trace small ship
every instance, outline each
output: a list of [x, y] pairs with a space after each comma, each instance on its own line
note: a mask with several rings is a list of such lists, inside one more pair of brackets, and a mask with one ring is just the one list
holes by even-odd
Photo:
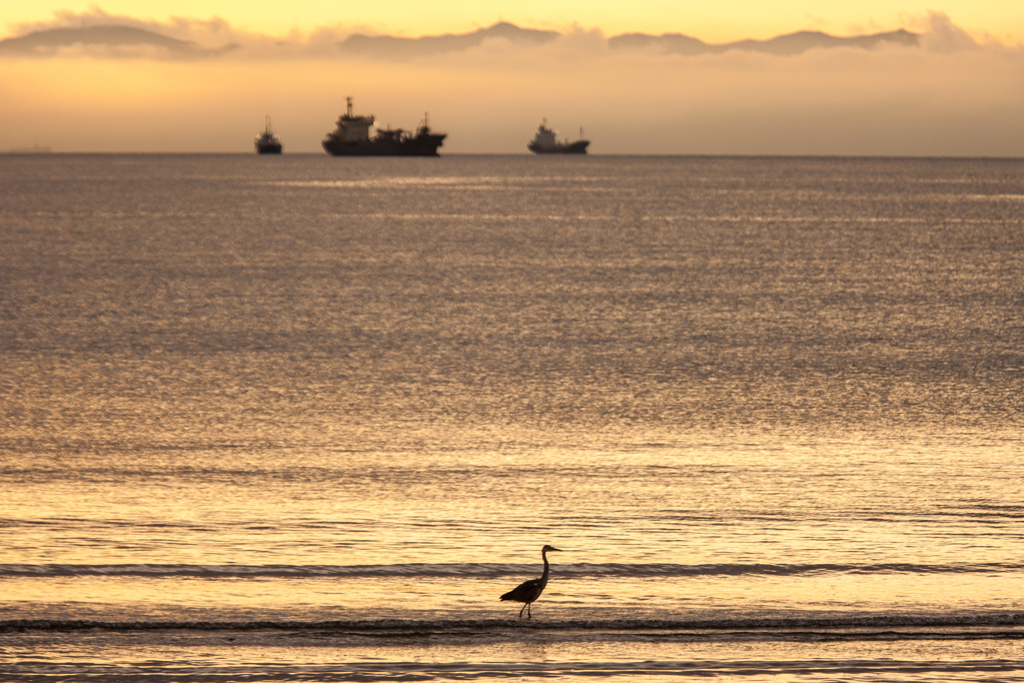
[[555, 131], [546, 126], [546, 119], [543, 120], [534, 138], [527, 146], [529, 150], [537, 154], [586, 154], [586, 150], [590, 140], [582, 139], [582, 128], [580, 140], [572, 141], [557, 142]]
[[377, 130], [374, 136], [370, 136], [370, 130], [375, 124], [374, 116], [353, 115], [352, 97], [347, 97], [347, 112], [338, 119], [336, 129], [328, 134], [322, 143], [324, 150], [335, 156], [439, 156], [437, 150], [443, 143], [446, 133], [432, 133], [425, 113], [423, 121], [414, 134], [402, 129]]
[[282, 151], [282, 145], [279, 139], [271, 132], [270, 121], [269, 115], [266, 120], [266, 126], [265, 131], [256, 137], [254, 143], [255, 149], [258, 154], [280, 154]]

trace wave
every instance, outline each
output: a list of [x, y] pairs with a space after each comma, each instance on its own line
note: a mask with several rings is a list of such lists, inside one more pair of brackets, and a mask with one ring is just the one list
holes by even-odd
[[809, 640], [832, 639], [854, 640], [944, 638], [995, 638], [1024, 640], [1024, 612], [994, 612], [951, 615], [927, 615], [893, 614], [864, 616], [846, 615], [796, 617], [725, 617], [717, 619], [616, 618], [608, 619], [522, 620], [513, 618], [493, 619], [395, 619], [304, 621], [297, 620], [205, 621], [176, 620], [128, 621], [37, 619], [0, 620], [0, 632], [52, 631], [56, 632], [101, 631], [117, 632], [182, 630], [191, 631], [266, 631], [360, 633], [366, 635], [446, 633], [472, 635], [498, 634], [509, 631], [594, 632], [671, 632], [696, 634], [700, 632], [744, 631], [755, 632], [761, 640], [767, 632], [777, 632], [789, 639], [796, 637]]
[[194, 682], [311, 680], [325, 683], [337, 681], [478, 681], [555, 679], [560, 680], [650, 679], [659, 680], [711, 679], [764, 681], [778, 676], [786, 680], [852, 680], [877, 681], [942, 680], [1020, 682], [1024, 664], [1014, 659], [993, 659], [958, 661], [921, 661], [910, 659], [850, 659], [839, 661], [823, 659], [786, 661], [752, 659], [719, 661], [595, 661], [494, 663], [490, 662], [421, 662], [417, 661], [286, 665], [185, 666], [164, 664], [126, 667], [79, 664], [63, 666], [2, 666], [0, 670], [25, 683], [76, 680], [152, 681], [162, 683], [185, 680]]
[[[229, 578], [264, 577], [292, 578], [349, 577], [424, 577], [479, 578], [514, 576], [536, 573], [536, 564], [463, 563], [459, 564], [410, 563], [381, 565], [211, 565], [177, 564], [0, 564], [0, 577], [32, 577], [119, 576]], [[886, 563], [864, 564], [823, 563], [819, 564], [736, 564], [732, 563], [691, 565], [677, 564], [580, 564], [557, 565], [553, 570], [553, 574], [567, 578], [596, 576], [607, 577], [680, 577], [764, 575], [791, 576], [811, 574], [946, 574], [1021, 572], [1024, 565], [1015, 563], [943, 564]]]

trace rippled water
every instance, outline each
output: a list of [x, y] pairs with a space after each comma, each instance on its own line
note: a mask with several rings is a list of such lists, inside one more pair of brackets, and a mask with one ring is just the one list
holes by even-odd
[[[1024, 680], [1024, 567], [1022, 429], [1024, 409], [1024, 162], [1011, 160], [585, 157], [578, 159], [473, 156], [402, 160], [323, 157], [50, 155], [0, 159], [0, 675], [51, 681], [96, 676], [155, 681], [460, 679], [701, 676], [730, 680]], [[556, 544], [550, 583], [528, 622], [498, 596], [540, 571], [540, 545]]]

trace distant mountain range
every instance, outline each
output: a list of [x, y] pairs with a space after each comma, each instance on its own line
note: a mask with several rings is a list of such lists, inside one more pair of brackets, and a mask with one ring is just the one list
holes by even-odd
[[712, 53], [721, 53], [731, 50], [753, 51], [781, 55], [797, 55], [812, 49], [822, 49], [842, 47], [873, 49], [883, 44], [893, 44], [911, 47], [919, 46], [920, 35], [901, 29], [896, 31], [848, 37], [838, 37], [815, 31], [801, 31], [764, 40], [745, 40], [721, 44], [708, 44], [698, 39], [676, 33], [655, 36], [637, 33], [616, 36], [608, 39], [610, 48], [614, 50], [628, 50], [647, 49], [666, 54], [694, 55]]
[[[874, 49], [885, 43], [913, 47], [919, 46], [920, 35], [901, 29], [896, 31], [848, 37], [838, 37], [815, 31], [802, 31], [765, 40], [744, 40], [721, 44], [709, 44], [695, 38], [676, 33], [657, 36], [639, 33], [625, 34], [608, 38], [608, 44], [611, 50], [649, 50], [663, 54], [693, 55], [722, 53], [731, 50], [753, 51], [781, 55], [797, 55], [809, 50], [843, 47]], [[470, 33], [404, 38], [382, 35], [372, 36], [353, 34], [338, 44], [343, 53], [389, 59], [406, 59], [443, 53], [463, 51], [481, 45], [485, 39], [502, 38], [519, 44], [541, 44], [549, 42], [561, 36], [558, 32], [520, 28], [508, 22], [502, 22]]]
[[502, 38], [514, 43], [538, 45], [552, 41], [561, 36], [558, 32], [530, 29], [524, 29], [507, 22], [500, 22], [487, 28], [464, 34], [450, 34], [412, 38], [396, 37], [384, 35], [374, 35], [352, 34], [338, 44], [341, 51], [346, 54], [393, 59], [404, 59], [427, 56], [443, 53], [464, 51], [481, 45], [487, 39]]
[[[721, 44], [711, 44], [677, 33], [654, 35], [635, 33], [619, 35], [607, 39], [609, 48], [616, 51], [643, 50], [663, 54], [693, 55], [721, 53], [732, 50], [750, 51], [780, 55], [797, 55], [812, 49], [847, 47], [871, 49], [887, 44], [914, 47], [919, 45], [920, 35], [900, 29], [896, 31], [847, 37], [838, 37], [815, 31], [802, 31], [765, 40], [745, 40]], [[153, 47], [179, 58], [203, 58], [217, 56], [240, 46], [233, 44], [214, 49], [204, 48], [193, 42], [175, 39], [150, 30], [120, 25], [101, 25], [78, 28], [60, 28], [36, 31], [23, 36], [0, 40], [0, 54], [31, 55], [49, 55], [59, 48], [79, 45], [100, 46], [115, 49], [129, 47]], [[485, 40], [499, 38], [521, 45], [539, 45], [553, 41], [562, 36], [559, 32], [521, 28], [505, 21], [468, 33], [408, 38], [383, 35], [352, 34], [337, 44], [341, 54], [381, 59], [404, 60], [440, 54], [465, 51], [481, 45]]]
[[157, 48], [179, 58], [198, 58], [216, 56], [239, 46], [233, 44], [217, 49], [211, 49], [200, 47], [194, 42], [175, 39], [150, 30], [120, 25], [103, 25], [77, 28], [60, 28], [36, 31], [22, 36], [0, 40], [0, 53], [8, 53], [24, 55], [47, 55], [62, 47], [72, 47], [76, 45], [99, 46], [110, 48], [139, 47], [150, 47]]

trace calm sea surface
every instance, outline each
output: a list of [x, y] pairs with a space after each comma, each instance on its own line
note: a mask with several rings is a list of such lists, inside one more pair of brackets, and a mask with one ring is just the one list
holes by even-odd
[[[152, 681], [602, 679], [765, 681], [1024, 681], [1024, 160], [448, 156], [437, 159], [340, 159], [323, 156], [0, 155], [0, 679]], [[553, 544], [551, 581], [528, 621], [498, 596], [540, 572], [543, 544]]]

